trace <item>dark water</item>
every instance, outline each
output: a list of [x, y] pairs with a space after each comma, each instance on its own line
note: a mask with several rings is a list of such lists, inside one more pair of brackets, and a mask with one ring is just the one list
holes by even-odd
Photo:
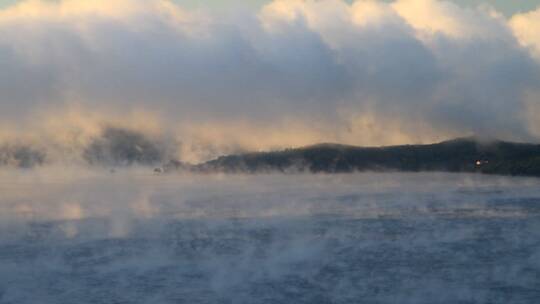
[[[540, 303], [540, 192], [536, 180], [462, 175], [428, 174], [359, 174], [347, 176], [175, 177], [113, 178], [94, 176], [79, 180], [64, 179], [40, 195], [28, 189], [52, 183], [20, 176], [17, 190], [12, 190], [2, 204], [5, 215], [0, 236], [0, 303]], [[41, 204], [45, 204], [62, 216], [48, 214]], [[105, 206], [120, 205], [104, 213]], [[67, 196], [70, 203], [60, 203]], [[133, 195], [120, 195], [131, 191]]]

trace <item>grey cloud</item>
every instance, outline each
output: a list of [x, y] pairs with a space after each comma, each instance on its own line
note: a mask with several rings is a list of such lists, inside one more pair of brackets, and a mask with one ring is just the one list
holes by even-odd
[[[0, 63], [4, 72], [0, 76], [0, 115], [6, 120], [23, 122], [42, 109], [59, 109], [74, 102], [86, 109], [110, 109], [119, 113], [133, 108], [161, 112], [162, 129], [177, 133], [183, 142], [206, 140], [184, 138], [197, 135], [197, 131], [185, 132], [181, 127], [202, 125], [219, 133], [240, 120], [262, 134], [282, 129], [283, 120], [292, 121], [320, 133], [310, 139], [358, 144], [402, 143], [412, 140], [427, 142], [456, 135], [500, 136], [505, 139], [538, 140], [523, 116], [526, 111], [523, 94], [538, 87], [540, 66], [518, 42], [504, 22], [481, 11], [462, 11], [467, 20], [475, 18], [474, 32], [481, 28], [485, 36], [456, 37], [443, 33], [430, 33], [429, 38], [396, 14], [379, 17], [378, 23], [357, 25], [347, 20], [336, 20], [322, 26], [313, 26], [301, 12], [292, 20], [283, 23], [278, 31], [268, 30], [255, 12], [243, 13], [228, 18], [218, 14], [206, 16], [211, 20], [181, 22], [150, 5], [147, 11], [121, 14], [121, 19], [104, 14], [91, 19], [92, 14], [83, 12], [72, 16], [0, 18]], [[350, 129], [356, 119], [365, 115], [373, 117], [372, 129], [381, 134], [379, 141], [364, 141], [365, 129]], [[224, 134], [231, 146], [238, 145], [247, 130]], [[336, 46], [328, 41], [328, 32], [340, 39]], [[207, 142], [208, 146], [218, 146], [223, 143]], [[194, 14], [177, 7], [183, 14]], [[455, 6], [452, 15], [461, 12]]]

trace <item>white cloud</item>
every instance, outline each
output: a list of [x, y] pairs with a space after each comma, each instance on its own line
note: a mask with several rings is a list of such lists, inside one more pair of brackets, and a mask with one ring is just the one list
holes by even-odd
[[141, 129], [149, 128], [148, 134], [171, 134], [179, 140], [185, 157], [195, 161], [197, 152], [206, 157], [239, 149], [263, 149], [331, 141], [367, 145], [434, 141], [454, 136], [474, 134], [518, 140], [538, 140], [538, 133], [527, 113], [531, 106], [531, 90], [539, 86], [539, 62], [532, 59], [538, 48], [537, 11], [517, 16], [510, 21], [486, 8], [463, 8], [449, 2], [432, 0], [400, 0], [393, 3], [360, 0], [350, 4], [340, 0], [274, 0], [259, 11], [226, 15], [182, 8], [166, 0], [63, 1], [49, 2], [30, 0], [0, 11], [0, 113], [4, 127], [2, 138], [22, 136], [14, 130], [27, 134], [39, 134], [39, 141], [83, 144], [106, 124]]
[[519, 14], [512, 17], [510, 21], [510, 24], [516, 36], [519, 40], [522, 45], [531, 49], [531, 50], [539, 61], [540, 59], [540, 5], [535, 11]]

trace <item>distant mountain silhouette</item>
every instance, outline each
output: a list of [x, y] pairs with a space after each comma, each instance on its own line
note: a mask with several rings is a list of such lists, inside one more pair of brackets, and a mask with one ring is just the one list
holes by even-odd
[[[194, 165], [181, 162], [170, 158], [169, 146], [167, 142], [156, 140], [135, 132], [123, 129], [107, 128], [102, 135], [95, 138], [82, 152], [83, 159], [91, 166], [122, 167], [134, 165], [151, 166], [166, 162], [163, 166], [155, 169], [154, 173], [158, 174], [174, 171], [205, 173], [219, 172], [228, 173], [269, 173], [273, 172], [288, 173], [304, 172], [309, 173], [343, 173], [363, 171], [403, 171], [408, 172], [431, 171], [456, 172], [476, 172], [490, 174], [534, 176], [540, 176], [540, 144], [516, 143], [497, 140], [480, 140], [474, 137], [460, 138], [433, 144], [419, 145], [405, 145], [381, 147], [364, 147], [327, 143], [323, 143], [305, 147], [277, 151], [245, 153], [223, 156], [210, 161]], [[47, 155], [47, 150], [36, 146], [17, 144], [2, 144], [0, 148], [0, 167], [5, 166], [27, 168], [45, 165], [51, 162]]]
[[404, 171], [408, 172], [429, 171], [460, 172], [478, 172], [492, 174], [540, 176], [540, 144], [513, 143], [495, 140], [491, 141], [481, 141], [470, 137], [455, 139], [434, 144], [420, 145], [406, 145], [382, 147], [360, 147], [327, 143], [304, 147], [279, 151], [250, 153], [224, 156], [198, 165], [189, 166], [179, 162], [172, 162], [165, 166], [165, 170], [178, 169], [201, 172], [248, 173], [279, 172], [343, 173], [359, 171]]

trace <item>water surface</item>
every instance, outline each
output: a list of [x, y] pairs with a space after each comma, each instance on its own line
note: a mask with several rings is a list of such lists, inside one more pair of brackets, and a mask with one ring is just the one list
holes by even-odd
[[540, 299], [540, 187], [537, 179], [455, 174], [423, 173], [418, 174], [378, 173], [331, 175], [164, 175], [156, 176], [137, 169], [113, 173], [100, 171], [42, 169], [31, 171], [0, 171], [0, 303], [538, 303]]

